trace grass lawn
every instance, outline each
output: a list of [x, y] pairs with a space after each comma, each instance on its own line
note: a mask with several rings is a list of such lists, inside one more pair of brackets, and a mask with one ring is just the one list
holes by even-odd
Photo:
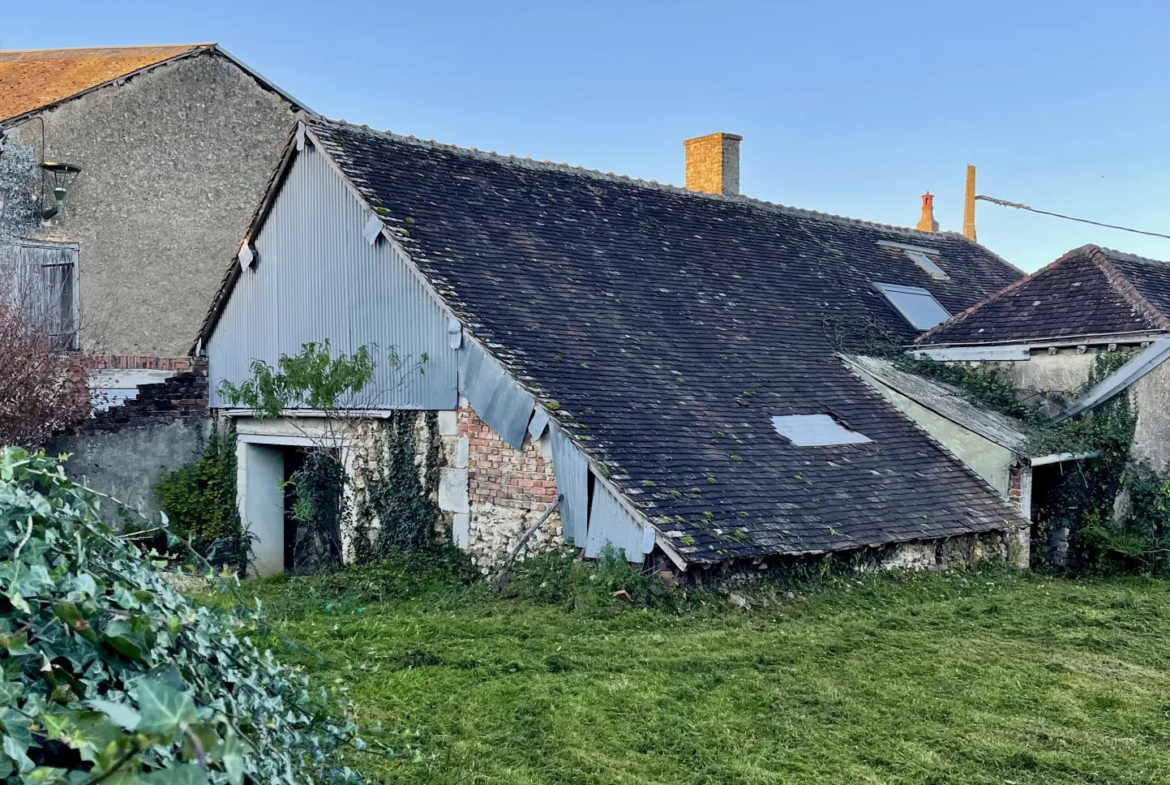
[[1068, 581], [1004, 571], [839, 579], [795, 601], [745, 610], [710, 601], [679, 613], [617, 602], [584, 604], [493, 597], [482, 585], [468, 585], [414, 565], [386, 565], [319, 578], [261, 581], [248, 585], [285, 633], [322, 653], [323, 659], [287, 646], [283, 656], [301, 662], [319, 682], [346, 684], [363, 723], [383, 722], [382, 742], [418, 750], [414, 761], [360, 756], [353, 763], [376, 781], [416, 783], [671, 783], [1166, 783], [1170, 775], [1170, 583], [1137, 579]]

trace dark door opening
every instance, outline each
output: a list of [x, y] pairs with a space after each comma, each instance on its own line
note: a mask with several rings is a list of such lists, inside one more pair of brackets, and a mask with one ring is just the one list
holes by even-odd
[[346, 482], [340, 451], [310, 447], [289, 447], [284, 449], [284, 568], [287, 573], [296, 575], [319, 574], [330, 571], [342, 565], [341, 529], [345, 503], [344, 488]]
[[297, 497], [296, 488], [291, 482], [295, 474], [303, 468], [305, 464], [306, 452], [305, 448], [291, 447], [284, 450], [284, 464], [283, 479], [285, 483], [284, 488], [284, 571], [290, 574], [297, 574], [296, 568], [297, 542], [299, 523], [293, 515]]

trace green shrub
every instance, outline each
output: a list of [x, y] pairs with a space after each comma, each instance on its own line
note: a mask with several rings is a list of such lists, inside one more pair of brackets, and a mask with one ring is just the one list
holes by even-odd
[[202, 606], [180, 593], [160, 568], [169, 564], [101, 521], [97, 495], [68, 481], [62, 463], [15, 448], [0, 450], [0, 656], [5, 678], [0, 685], [0, 778], [8, 782], [79, 784], [198, 783], [353, 782], [358, 778], [336, 761], [342, 745], [362, 746], [353, 723], [344, 716], [349, 707], [322, 691], [311, 690], [306, 678], [254, 647], [249, 636], [260, 631], [256, 616], [237, 604], [235, 610]]
[[[204, 555], [212, 555], [218, 564], [246, 565], [248, 543], [243, 535], [237, 505], [236, 485], [235, 430], [230, 426], [221, 433], [217, 425], [213, 427], [205, 452], [196, 462], [163, 475], [152, 488], [162, 509], [167, 514], [171, 530], [191, 543], [192, 547]], [[228, 546], [217, 548], [214, 554], [209, 553], [217, 541]]]

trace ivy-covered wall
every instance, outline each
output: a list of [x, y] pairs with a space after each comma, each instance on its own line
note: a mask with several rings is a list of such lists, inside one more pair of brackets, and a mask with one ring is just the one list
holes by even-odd
[[440, 512], [438, 502], [439, 475], [443, 458], [439, 443], [436, 412], [398, 411], [386, 419], [364, 421], [355, 428], [352, 450], [352, 473], [353, 491], [352, 518], [343, 534], [347, 560], [360, 563], [379, 560], [394, 548], [406, 549], [428, 547], [449, 539], [449, 527]]
[[[1034, 349], [1028, 361], [980, 363], [975, 367], [950, 364], [951, 369], [967, 368], [967, 392], [993, 408], [1007, 409], [1034, 430], [1031, 455], [1093, 452], [1097, 457], [1033, 468], [1033, 567], [1111, 572], [1165, 572], [1170, 565], [1170, 485], [1166, 474], [1170, 464], [1170, 368], [1164, 366], [1145, 376], [1126, 391], [1086, 413], [1060, 425], [1053, 425], [1046, 418], [1081, 396], [1143, 349], [1142, 344]], [[1014, 392], [1015, 402], [996, 402], [1001, 389]]]

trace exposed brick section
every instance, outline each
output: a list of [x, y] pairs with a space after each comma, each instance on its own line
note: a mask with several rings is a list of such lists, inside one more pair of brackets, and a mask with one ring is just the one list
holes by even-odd
[[1018, 505], [1021, 501], [1023, 497], [1022, 486], [1022, 479], [1023, 469], [1022, 465], [1018, 464], [1012, 467], [1009, 471], [1009, 499]]
[[473, 510], [478, 506], [490, 504], [499, 507], [525, 511], [542, 510], [556, 498], [557, 491], [553, 467], [541, 457], [539, 447], [529, 437], [521, 450], [513, 449], [468, 407], [457, 412], [458, 436], [468, 438], [469, 470], [469, 497]]
[[76, 433], [119, 430], [123, 428], [208, 417], [208, 367], [206, 358], [196, 358], [190, 370], [180, 372], [160, 383], [140, 385], [137, 397], [98, 413], [78, 429]]
[[138, 369], [183, 371], [191, 371], [193, 366], [191, 357], [180, 357], [174, 358], [131, 355], [100, 355], [88, 359], [87, 364], [91, 370], [119, 369], [117, 370]]

